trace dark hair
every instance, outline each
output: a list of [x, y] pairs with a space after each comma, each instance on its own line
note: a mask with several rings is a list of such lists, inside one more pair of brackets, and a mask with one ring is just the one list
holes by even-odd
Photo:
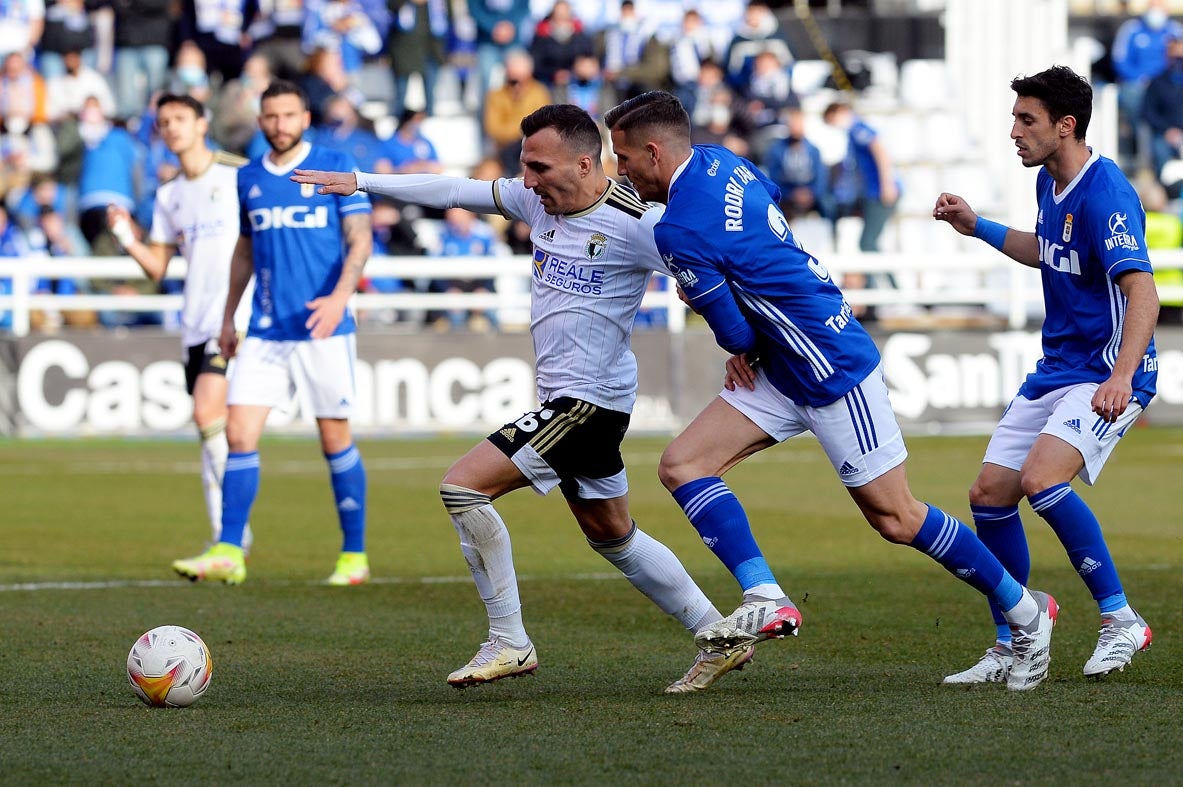
[[1053, 123], [1071, 115], [1076, 121], [1074, 136], [1078, 140], [1084, 139], [1092, 115], [1093, 91], [1088, 81], [1066, 66], [1054, 66], [1034, 75], [1014, 78], [1011, 83], [1012, 90], [1020, 97], [1034, 98], [1040, 101], [1048, 112]]
[[649, 91], [627, 100], [608, 111], [603, 118], [608, 129], [627, 133], [639, 127], [656, 127], [678, 132], [689, 139], [690, 133], [690, 118], [684, 107], [674, 95], [664, 91]]
[[191, 109], [198, 118], [205, 118], [205, 108], [201, 102], [189, 95], [167, 93], [162, 95], [157, 99], [156, 106], [157, 114], [165, 106], [172, 104], [180, 104], [186, 106]]
[[542, 107], [523, 118], [520, 125], [523, 137], [529, 137], [547, 128], [553, 128], [564, 142], [568, 143], [579, 153], [588, 155], [598, 162], [602, 153], [602, 140], [598, 126], [588, 113], [581, 108], [570, 104], [550, 104]]
[[283, 95], [294, 95], [298, 97], [306, 110], [310, 107], [307, 96], [301, 87], [295, 83], [287, 80], [282, 80], [276, 79], [271, 81], [269, 85], [261, 95], [261, 101], [271, 98]]

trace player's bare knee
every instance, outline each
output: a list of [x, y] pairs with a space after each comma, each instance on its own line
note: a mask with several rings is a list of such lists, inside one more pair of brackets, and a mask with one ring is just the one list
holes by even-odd
[[1061, 481], [1049, 477], [1034, 470], [1025, 470], [1020, 474], [1020, 485], [1023, 496], [1029, 498], [1055, 485]]
[[894, 515], [881, 514], [868, 517], [870, 524], [883, 539], [894, 544], [910, 544], [915, 534], [915, 530], [899, 517]]
[[684, 461], [676, 447], [671, 444], [663, 453], [659, 462], [658, 473], [659, 480], [668, 491], [673, 491], [684, 484], [696, 479], [700, 475], [695, 473], [693, 466], [689, 461]]

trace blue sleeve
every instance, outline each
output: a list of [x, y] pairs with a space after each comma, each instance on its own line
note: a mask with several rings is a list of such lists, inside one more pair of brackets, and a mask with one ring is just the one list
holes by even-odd
[[654, 238], [666, 266], [683, 291], [691, 305], [708, 323], [720, 347], [733, 354], [749, 352], [755, 347], [757, 336], [736, 302], [726, 279], [712, 264], [691, 250], [710, 248], [691, 234], [661, 221], [654, 229]]
[[759, 167], [749, 160], [745, 158], [740, 160], [755, 174], [757, 178], [764, 186], [774, 204], [779, 205], [782, 195], [780, 187], [767, 176]]

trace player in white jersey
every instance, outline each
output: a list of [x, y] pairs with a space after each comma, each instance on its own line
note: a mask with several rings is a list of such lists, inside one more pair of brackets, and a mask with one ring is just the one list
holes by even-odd
[[[162, 281], [171, 258], [179, 251], [188, 264], [181, 315], [181, 330], [186, 387], [193, 400], [193, 415], [202, 443], [202, 478], [213, 543], [221, 534], [222, 484], [228, 451], [226, 435], [227, 362], [219, 352], [218, 343], [229, 280], [230, 261], [238, 235], [237, 173], [246, 160], [207, 148], [208, 123], [203, 105], [191, 96], [167, 94], [157, 100], [157, 125], [164, 143], [180, 160], [180, 175], [158, 188], [148, 244], [136, 239], [127, 209], [114, 205], [108, 206], [108, 225], [119, 242], [154, 282]], [[243, 541], [250, 547], [249, 527]]]
[[[637, 365], [630, 348], [632, 326], [652, 271], [662, 269], [651, 229], [662, 213], [607, 177], [601, 165], [601, 136], [587, 112], [570, 105], [551, 105], [522, 120], [524, 178], [483, 181], [428, 175], [380, 175], [296, 170], [296, 182], [321, 184], [321, 193], [352, 194], [356, 188], [438, 208], [459, 207], [528, 222], [534, 242], [531, 319], [540, 407], [499, 429], [464, 455], [447, 472], [439, 489], [488, 614], [490, 635], [471, 661], [447, 677], [458, 688], [534, 671], [538, 663], [535, 648], [524, 627], [509, 534], [492, 501], [513, 490], [529, 487], [543, 495], [558, 486], [589, 543], [658, 606], [694, 633], [722, 618], [670, 550], [638, 528], [628, 511], [626, 474], [620, 450], [637, 392]], [[671, 694], [701, 690], [751, 658], [751, 648], [727, 654], [700, 653], [688, 673], [665, 689]]]
[[[1037, 179], [1038, 214], [1034, 232], [1017, 230], [979, 217], [959, 196], [942, 193], [935, 204], [934, 218], [950, 223], [959, 233], [980, 238], [1018, 262], [1041, 271], [1046, 313], [1042, 329], [1044, 355], [1007, 408], [989, 443], [980, 472], [970, 492], [971, 507], [981, 539], [1020, 581], [1025, 581], [1031, 563], [1018, 505], [1023, 497], [1052, 528], [1099, 607], [1102, 622], [1097, 646], [1084, 667], [1084, 675], [1096, 678], [1121, 669], [1151, 644], [1152, 630], [1128, 602], [1095, 514], [1070, 485], [1075, 476], [1092, 486], [1118, 441], [1155, 396], [1158, 360], [1152, 336], [1160, 307], [1144, 236], [1145, 215], [1135, 191], [1115, 163], [1088, 148], [1085, 137], [1092, 110], [1092, 90], [1087, 81], [1066, 67], [1058, 66], [1011, 82], [1016, 95], [1011, 136], [1024, 167], [1042, 167]], [[945, 683], [1001, 682], [1013, 666], [1012, 646], [1006, 631], [999, 627], [997, 642], [969, 669], [946, 677]]]

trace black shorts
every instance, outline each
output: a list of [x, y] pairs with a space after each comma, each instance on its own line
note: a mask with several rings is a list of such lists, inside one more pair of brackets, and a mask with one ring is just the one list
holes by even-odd
[[187, 347], [185, 351], [185, 371], [186, 389], [189, 395], [193, 395], [198, 376], [202, 374], [215, 374], [225, 377], [228, 363], [220, 354], [216, 340], [212, 340], [206, 343]]
[[623, 474], [624, 465], [620, 447], [630, 422], [630, 414], [606, 409], [584, 401], [568, 397], [562, 397], [546, 403], [490, 435], [488, 439], [520, 468], [538, 492], [544, 494], [557, 484], [567, 498], [576, 499], [587, 496], [579, 494], [580, 485], [577, 479], [610, 479]]

